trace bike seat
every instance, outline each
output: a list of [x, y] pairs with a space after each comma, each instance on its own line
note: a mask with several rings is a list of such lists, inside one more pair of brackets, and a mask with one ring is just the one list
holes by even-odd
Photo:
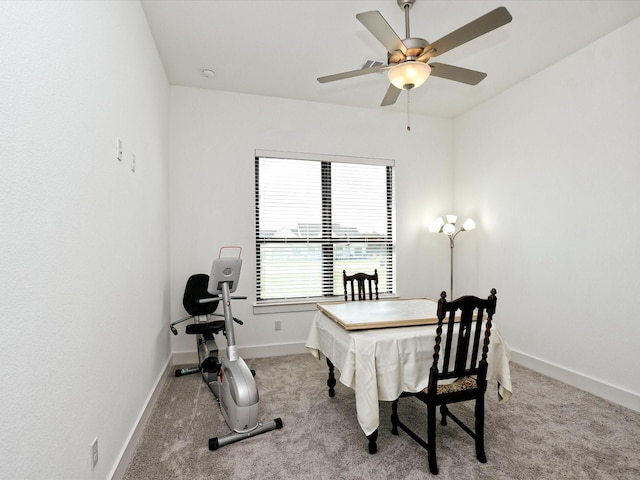
[[222, 320], [216, 320], [208, 322], [200, 323], [196, 323], [188, 325], [185, 330], [186, 334], [216, 334], [225, 329], [225, 322]]

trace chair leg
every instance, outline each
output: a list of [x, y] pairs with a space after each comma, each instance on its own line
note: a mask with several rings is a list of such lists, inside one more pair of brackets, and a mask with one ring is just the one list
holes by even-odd
[[478, 460], [482, 463], [486, 463], [487, 461], [484, 449], [484, 396], [480, 396], [476, 401], [475, 410], [475, 437], [476, 455]]
[[446, 418], [448, 413], [448, 409], [446, 405], [444, 404], [440, 406], [441, 418], [441, 425], [446, 426], [447, 424], [447, 420]]
[[368, 452], [371, 454], [375, 454], [377, 451], [377, 446], [378, 430], [377, 428], [374, 432], [367, 436], [366, 437], [368, 440]]
[[397, 399], [392, 402], [392, 413], [391, 418], [392, 428], [391, 433], [394, 435], [398, 435], [398, 423], [399, 419], [397, 411], [398, 407], [398, 401]]
[[429, 469], [432, 474], [437, 475], [438, 471], [436, 456], [436, 405], [428, 405], [427, 424], [427, 447]]
[[327, 383], [328, 389], [328, 393], [329, 397], [333, 398], [335, 395], [335, 391], [334, 387], [336, 386], [336, 381], [334, 371], [334, 366], [332, 362], [330, 361], [328, 357], [327, 356], [326, 361], [329, 371]]

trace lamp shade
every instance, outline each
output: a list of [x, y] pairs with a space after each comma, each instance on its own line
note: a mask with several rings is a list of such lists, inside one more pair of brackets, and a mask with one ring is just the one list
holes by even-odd
[[431, 73], [431, 68], [428, 64], [412, 60], [408, 60], [393, 67], [389, 70], [388, 75], [390, 82], [398, 89], [407, 89], [417, 88], [425, 82]]
[[462, 229], [467, 231], [472, 230], [476, 227], [476, 225], [474, 221], [470, 218], [467, 218], [463, 224]]
[[430, 223], [429, 228], [429, 232], [434, 233], [439, 233], [445, 223], [445, 222], [442, 217], [437, 218], [437, 219]]

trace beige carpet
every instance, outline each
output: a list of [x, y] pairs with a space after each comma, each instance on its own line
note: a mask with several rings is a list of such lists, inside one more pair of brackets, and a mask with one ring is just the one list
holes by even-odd
[[[328, 398], [326, 386], [326, 363], [306, 354], [246, 360], [255, 371], [260, 395], [260, 420], [267, 421], [281, 416], [284, 428], [211, 451], [207, 439], [229, 433], [218, 405], [199, 375], [168, 379], [125, 475], [125, 480], [198, 479], [260, 480], [265, 479], [421, 479], [430, 477], [425, 451], [404, 433], [394, 437], [390, 432], [390, 402], [381, 402], [381, 421], [377, 455], [368, 455], [366, 440], [357, 423], [354, 392], [338, 382], [335, 399]], [[507, 404], [499, 405], [492, 389], [486, 395], [486, 465], [475, 460], [473, 441], [452, 422], [446, 427], [438, 426], [438, 478], [446, 480], [612, 479], [621, 480], [640, 480], [640, 414], [563, 384], [518, 365], [512, 364], [513, 396]], [[400, 417], [418, 427], [425, 422], [424, 406], [408, 398], [401, 404]], [[473, 414], [468, 406], [457, 406], [462, 417], [469, 417]]]

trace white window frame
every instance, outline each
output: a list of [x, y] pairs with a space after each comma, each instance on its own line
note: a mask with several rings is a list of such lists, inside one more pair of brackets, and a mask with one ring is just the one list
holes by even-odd
[[[378, 272], [385, 280], [379, 284], [379, 290], [383, 296], [393, 296], [395, 292], [395, 203], [394, 160], [345, 156], [263, 150], [255, 150], [255, 191], [256, 225], [255, 229], [256, 251], [256, 303], [254, 307], [254, 313], [266, 313], [280, 311], [292, 311], [313, 309], [318, 301], [342, 300], [343, 296], [329, 294], [327, 289], [324, 296], [314, 297], [267, 299], [260, 298], [260, 251], [261, 245], [292, 243], [291, 239], [261, 237], [259, 221], [259, 158], [266, 158], [288, 160], [306, 160], [322, 162], [325, 169], [327, 164], [340, 163], [374, 165], [386, 167], [387, 192], [383, 192], [387, 199], [387, 228], [385, 240], [379, 240], [369, 241], [366, 237], [354, 238], [353, 241], [378, 245], [383, 244], [387, 251], [387, 260], [384, 272]], [[331, 228], [327, 229], [325, 224], [323, 237], [310, 240], [298, 239], [292, 242], [322, 244], [332, 251], [334, 244], [344, 243], [344, 239], [334, 237], [331, 233]], [[333, 270], [333, 256], [331, 256], [331, 267], [326, 268]], [[331, 218], [322, 221], [331, 225]], [[340, 292], [343, 286], [340, 280]], [[325, 201], [327, 197], [323, 194]], [[347, 272], [351, 274], [357, 272]], [[323, 279], [323, 284], [327, 279]]]

